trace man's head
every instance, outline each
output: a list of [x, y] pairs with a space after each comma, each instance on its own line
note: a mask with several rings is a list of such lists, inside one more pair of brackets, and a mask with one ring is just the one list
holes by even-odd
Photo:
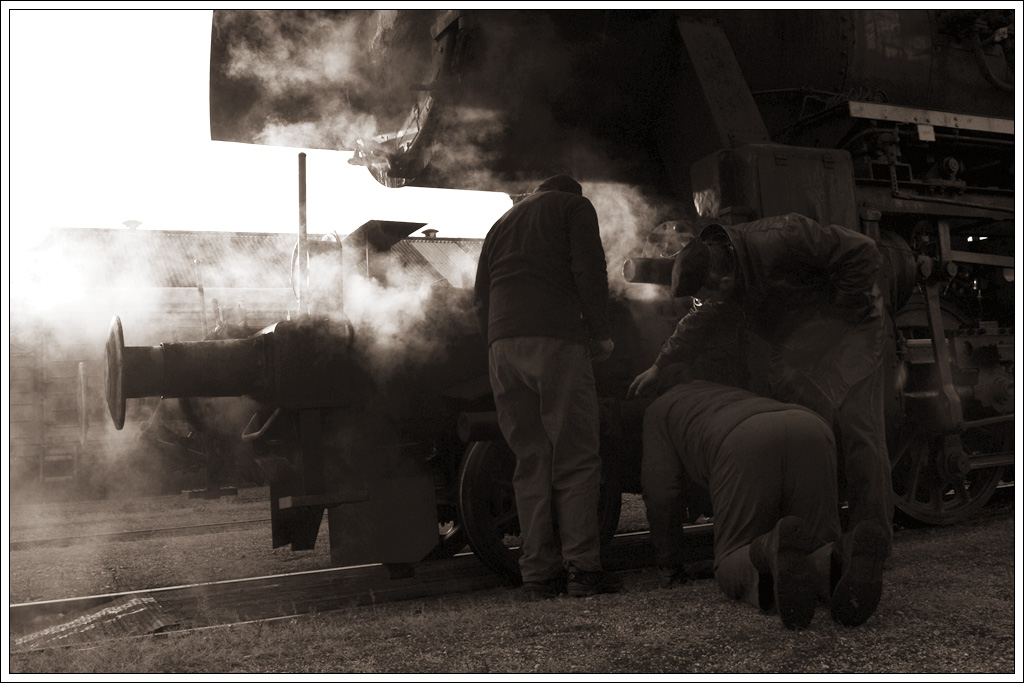
[[574, 179], [570, 175], [560, 174], [548, 178], [538, 185], [534, 192], [553, 191], [558, 191], [576, 194], [582, 196], [582, 186]]
[[703, 231], [700, 236], [691, 240], [678, 254], [673, 265], [671, 289], [674, 297], [692, 297], [705, 301], [715, 301], [724, 299], [731, 293], [735, 285], [735, 258], [731, 244], [725, 232], [720, 229]]

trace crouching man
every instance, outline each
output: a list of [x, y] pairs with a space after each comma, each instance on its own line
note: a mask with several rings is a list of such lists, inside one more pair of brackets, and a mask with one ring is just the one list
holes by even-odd
[[726, 595], [779, 615], [785, 627], [797, 629], [810, 625], [817, 602], [829, 603], [832, 619], [846, 626], [858, 626], [868, 619], [879, 603], [882, 590], [882, 571], [889, 544], [884, 530], [875, 521], [863, 521], [842, 537], [838, 514], [835, 439], [829, 426], [815, 413], [803, 407], [758, 396], [742, 389], [699, 380], [677, 384], [654, 401], [645, 413], [643, 436], [642, 486], [657, 564], [665, 585], [685, 577], [682, 564], [682, 528], [686, 504], [694, 504], [694, 486], [709, 498], [714, 517], [714, 569], [716, 581]]

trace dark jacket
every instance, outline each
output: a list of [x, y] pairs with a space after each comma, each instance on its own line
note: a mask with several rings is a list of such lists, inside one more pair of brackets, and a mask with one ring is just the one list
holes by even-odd
[[538, 191], [524, 199], [499, 218], [486, 236], [481, 253], [475, 282], [475, 305], [480, 325], [488, 344], [499, 338], [519, 336], [546, 336], [585, 342], [610, 338], [607, 316], [608, 288], [605, 256], [600, 237], [597, 215], [590, 201], [579, 194], [561, 191]]
[[705, 491], [710, 490], [710, 476], [712, 465], [724, 441], [740, 423], [755, 415], [788, 410], [798, 410], [814, 414], [804, 407], [758, 396], [748, 391], [701, 380], [697, 380], [675, 386], [667, 391], [649, 407], [645, 415], [645, 430], [650, 428], [648, 421], [661, 421], [668, 426], [670, 437], [683, 464], [690, 483], [695, 484]]
[[[735, 226], [711, 226], [700, 233], [703, 240], [723, 231], [733, 246], [737, 267], [737, 287], [734, 298], [741, 309], [746, 330], [779, 349], [776, 356], [815, 383], [834, 403], [841, 400], [850, 386], [874, 370], [881, 363], [882, 335], [882, 301], [877, 283], [882, 257], [871, 237], [836, 225], [822, 226], [798, 213], [767, 218]], [[706, 342], [703, 332], [708, 326], [700, 316], [715, 314], [715, 307], [699, 307], [679, 321], [673, 334], [664, 344], [655, 363], [662, 367], [689, 355]]]

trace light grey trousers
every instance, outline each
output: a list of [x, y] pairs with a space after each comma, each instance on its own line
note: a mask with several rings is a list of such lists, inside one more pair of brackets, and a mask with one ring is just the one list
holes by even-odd
[[556, 577], [565, 566], [584, 571], [601, 570], [598, 510], [601, 464], [599, 449], [599, 421], [595, 379], [588, 350], [583, 344], [559, 338], [533, 336], [497, 339], [489, 347], [489, 374], [502, 434], [517, 458], [513, 481], [522, 535], [521, 571], [524, 583], [545, 581]]

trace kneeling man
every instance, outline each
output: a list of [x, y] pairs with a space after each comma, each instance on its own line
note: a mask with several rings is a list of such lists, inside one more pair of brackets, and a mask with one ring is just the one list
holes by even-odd
[[858, 626], [868, 619], [881, 600], [883, 563], [889, 547], [885, 532], [875, 521], [863, 521], [843, 536], [838, 515], [835, 439], [830, 428], [813, 410], [758, 396], [748, 391], [699, 379], [676, 385], [655, 400], [644, 414], [642, 486], [658, 567], [665, 584], [684, 576], [682, 561], [682, 528], [686, 506], [695, 504], [694, 489], [699, 490], [710, 500], [714, 518], [714, 572], [720, 588], [731, 598], [743, 600], [765, 611], [776, 610], [785, 626], [796, 629], [810, 625], [818, 601], [830, 604], [831, 618], [846, 626]]

